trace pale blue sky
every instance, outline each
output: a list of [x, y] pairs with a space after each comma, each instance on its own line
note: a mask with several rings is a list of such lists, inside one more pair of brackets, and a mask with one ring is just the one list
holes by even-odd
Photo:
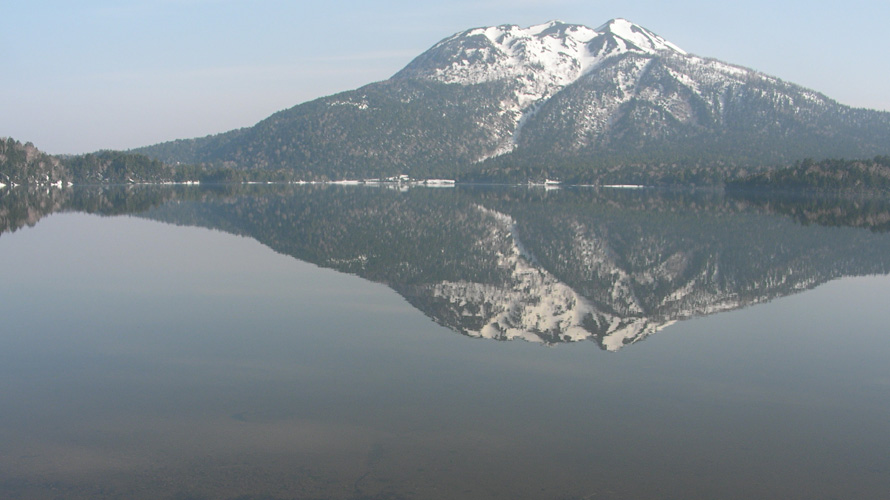
[[848, 105], [890, 110], [890, 40], [886, 26], [890, 18], [890, 3], [885, 0], [851, 0], [836, 3], [756, 0], [745, 2], [683, 1], [569, 1], [491, 0], [436, 2], [397, 0], [377, 2], [340, 1], [216, 0], [82, 0], [78, 1], [0, 0], [0, 43], [4, 61], [0, 68], [0, 135], [31, 142], [49, 153], [77, 153], [106, 149], [126, 149], [174, 139], [201, 136], [251, 125], [272, 113], [307, 100], [388, 78], [431, 45], [455, 32], [474, 27], [501, 24], [534, 25], [554, 19], [596, 27], [614, 17], [624, 17], [655, 32], [692, 53], [743, 65], [813, 89]]

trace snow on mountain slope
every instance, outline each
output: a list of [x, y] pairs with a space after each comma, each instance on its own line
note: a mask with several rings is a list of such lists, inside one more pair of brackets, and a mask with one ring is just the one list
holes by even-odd
[[625, 50], [635, 50], [647, 53], [652, 53], [660, 51], [671, 51], [683, 54], [687, 54], [683, 49], [648, 30], [625, 19], [619, 18], [610, 21], [599, 27], [596, 31], [603, 34], [609, 34], [613, 35], [623, 42], [631, 44], [631, 46], [625, 46]]
[[518, 96], [522, 105], [527, 105], [571, 83], [606, 59], [626, 53], [653, 54], [664, 51], [686, 54], [683, 50], [646, 29], [622, 19], [615, 19], [594, 30], [585, 26], [568, 24], [556, 21], [525, 28], [513, 25], [471, 29], [454, 35], [438, 43], [399, 73], [403, 76], [424, 77], [447, 83], [475, 84], [490, 81], [517, 78], [522, 92]]
[[[624, 19], [614, 19], [595, 29], [556, 21], [524, 28], [514, 25], [477, 28], [454, 34], [419, 56], [392, 78], [412, 78], [466, 86], [487, 85], [496, 87], [497, 116], [480, 116], [478, 121], [496, 144], [475, 160], [480, 161], [521, 149], [538, 153], [591, 153], [619, 144], [619, 151], [643, 143], [724, 132], [742, 122], [750, 129], [763, 130], [772, 127], [771, 135], [782, 134], [802, 123], [819, 121], [830, 103], [819, 94], [750, 69], [691, 54], [649, 30]], [[727, 122], [727, 109], [735, 110], [733, 123]], [[775, 108], [785, 119], [768, 118]], [[758, 117], [756, 107], [764, 108]]]
[[524, 121], [534, 114], [542, 103], [608, 59], [628, 53], [648, 55], [664, 52], [686, 55], [685, 51], [648, 30], [623, 19], [614, 19], [595, 30], [587, 27], [554, 21], [526, 28], [513, 25], [479, 28], [458, 33], [440, 42], [416, 59], [394, 77], [423, 78], [441, 82], [468, 85], [497, 81], [504, 82], [510, 90], [501, 103], [501, 113], [509, 115], [514, 123], [513, 130], [505, 131], [503, 142], [493, 156], [511, 151], [515, 147], [518, 133]]
[[657, 144], [661, 147], [680, 143], [699, 144], [698, 139], [711, 140], [734, 133], [764, 135], [764, 139], [792, 134], [816, 133], [831, 137], [836, 133], [830, 129], [815, 131], [828, 118], [845, 113], [822, 94], [749, 69], [715, 60], [673, 51], [662, 51], [656, 55], [634, 54], [608, 59], [553, 96], [522, 124], [522, 135], [515, 134], [516, 148], [541, 154], [588, 154], [610, 149], [621, 151]]

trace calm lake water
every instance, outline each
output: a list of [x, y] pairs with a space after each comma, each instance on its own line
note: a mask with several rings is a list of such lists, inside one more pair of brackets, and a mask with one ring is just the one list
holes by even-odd
[[497, 188], [417, 189], [321, 188], [299, 187], [95, 190], [0, 194], [0, 319], [0, 498], [321, 499], [701, 499], [724, 498], [874, 499], [890, 492], [890, 234], [885, 232], [890, 211], [882, 200], [724, 198], [723, 194]]

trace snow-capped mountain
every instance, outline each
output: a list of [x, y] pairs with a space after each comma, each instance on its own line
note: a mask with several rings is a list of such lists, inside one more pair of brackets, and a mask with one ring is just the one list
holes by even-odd
[[[497, 81], [508, 87], [499, 104], [499, 113], [510, 117], [510, 127], [499, 130], [500, 145], [490, 154], [494, 156], [509, 152], [520, 146], [531, 152], [552, 154], [590, 152], [609, 148], [609, 144], [632, 136], [634, 147], [665, 139], [680, 140], [717, 128], [723, 131], [736, 126], [740, 114], [753, 113], [760, 126], [787, 136], [795, 121], [818, 120], [827, 106], [837, 106], [822, 95], [749, 69], [693, 55], [650, 31], [625, 19], [614, 19], [596, 29], [554, 21], [527, 28], [510, 25], [469, 30], [443, 40], [409, 64], [394, 78], [420, 78], [444, 83], [470, 86]], [[769, 102], [768, 109], [762, 109], [761, 99]]]
[[[182, 140], [144, 148], [138, 151], [169, 162], [206, 163], [247, 168], [288, 169], [307, 179], [380, 176], [399, 174], [459, 178], [524, 180], [542, 173], [572, 181], [627, 181], [628, 175], [646, 181], [690, 182], [690, 178], [720, 183], [730, 168], [783, 164], [809, 157], [870, 157], [887, 153], [890, 142], [890, 113], [848, 108], [819, 93], [743, 67], [691, 54], [647, 29], [623, 19], [614, 19], [595, 29], [555, 21], [525, 28], [513, 25], [475, 28], [449, 36], [422, 54], [388, 80], [309, 102], [279, 112], [251, 127], [200, 139]], [[633, 172], [614, 168], [633, 165]]]
[[686, 55], [685, 51], [655, 34], [624, 19], [614, 19], [596, 29], [554, 21], [526, 28], [513, 25], [471, 29], [454, 35], [438, 43], [396, 74], [394, 78], [423, 78], [448, 84], [473, 85], [488, 82], [506, 82], [511, 89], [500, 103], [500, 112], [510, 116], [513, 128], [495, 153], [502, 153], [513, 149], [516, 144], [515, 138], [524, 121], [536, 111], [542, 103], [609, 59], [626, 54], [638, 54], [645, 57], [664, 52]]

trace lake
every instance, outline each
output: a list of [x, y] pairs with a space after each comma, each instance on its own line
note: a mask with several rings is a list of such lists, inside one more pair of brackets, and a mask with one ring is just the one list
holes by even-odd
[[709, 192], [575, 188], [459, 187], [447, 189], [295, 186], [159, 187], [33, 191], [17, 188], [0, 195], [0, 498], [319, 499], [617, 499], [882, 498], [890, 488], [890, 231], [890, 203], [883, 199], [735, 196]]

